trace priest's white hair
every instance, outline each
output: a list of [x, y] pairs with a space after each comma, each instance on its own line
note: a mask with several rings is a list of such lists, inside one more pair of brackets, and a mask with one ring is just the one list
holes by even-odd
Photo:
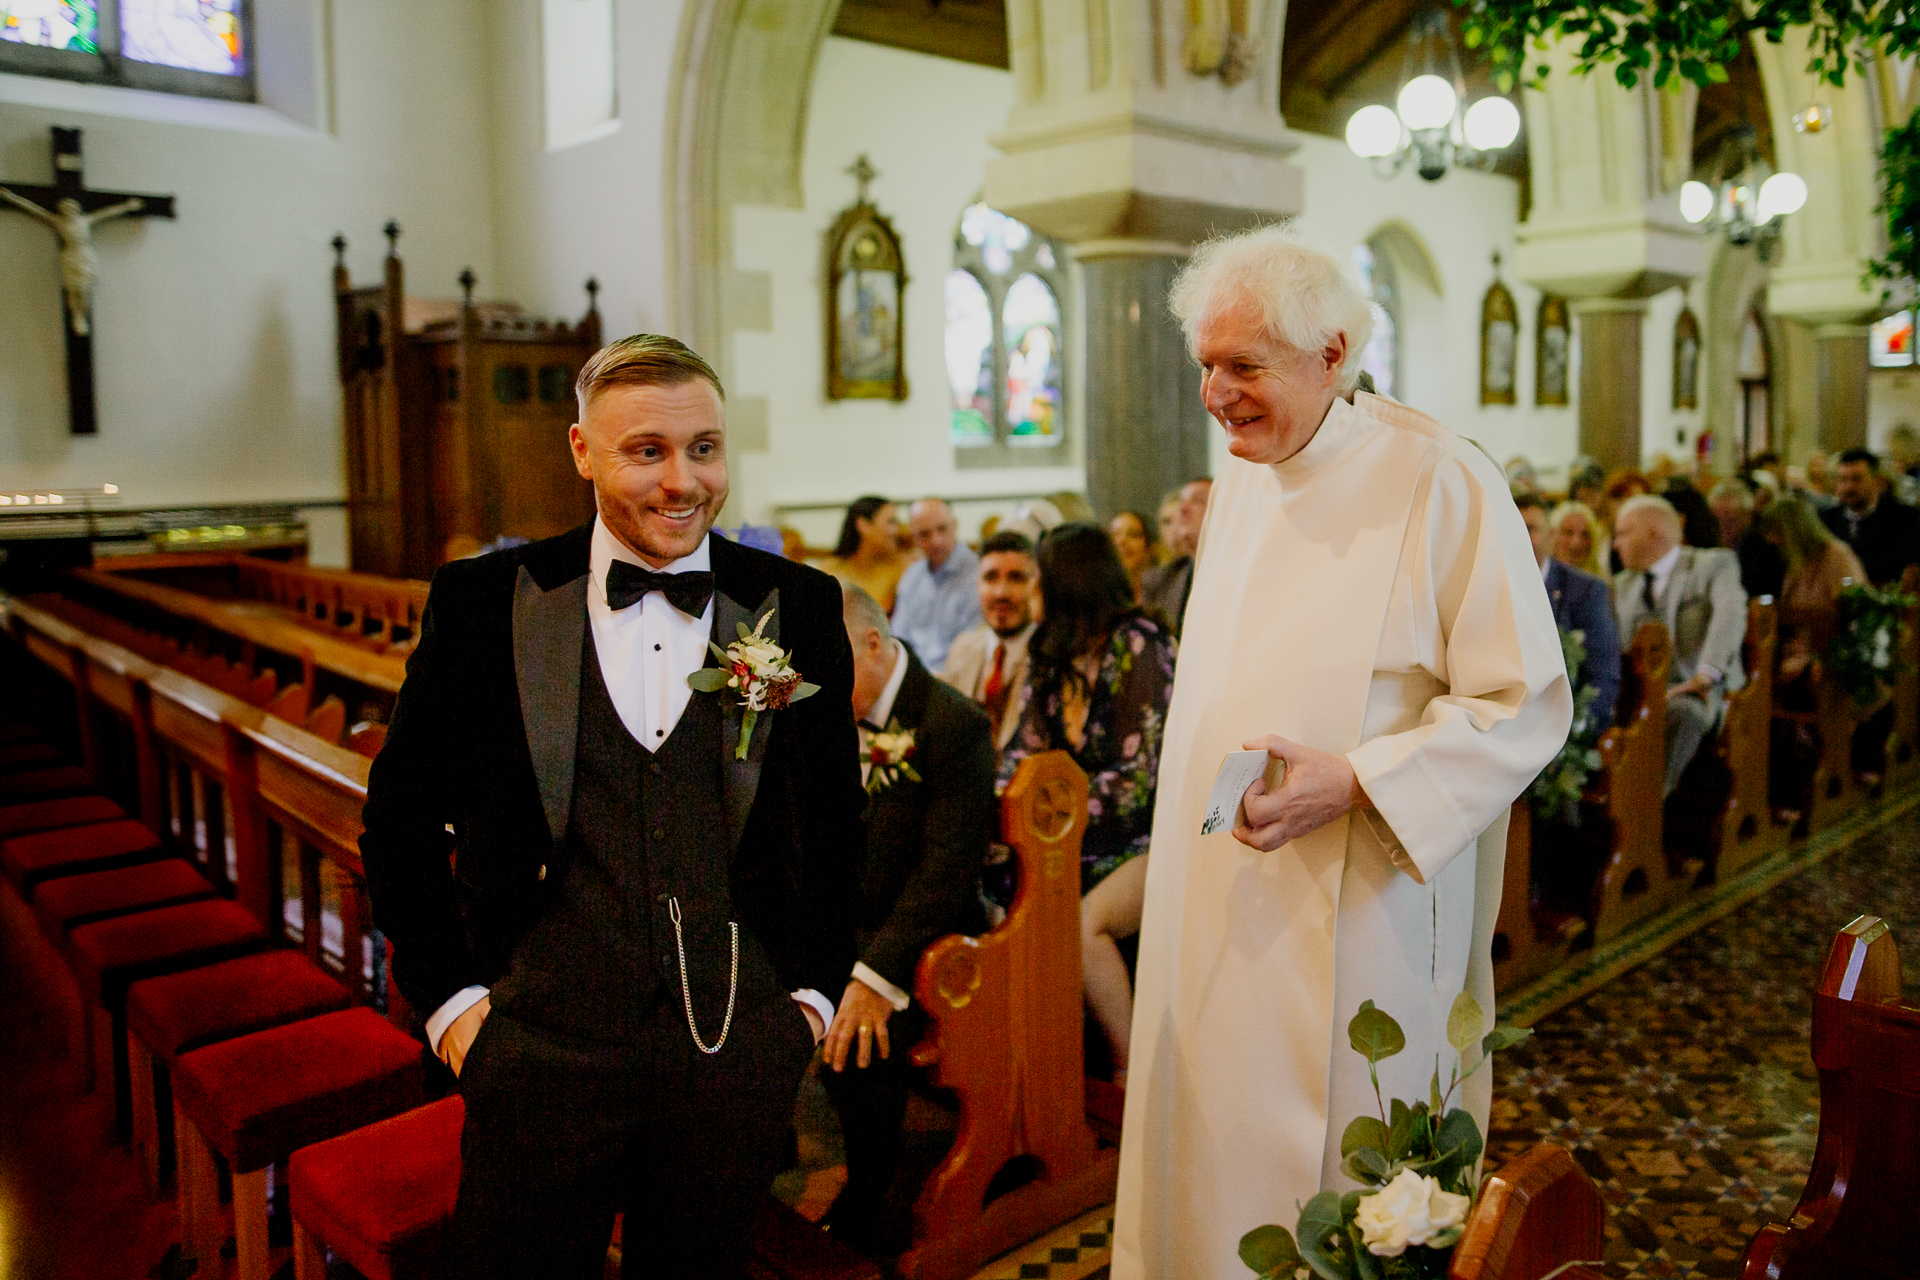
[[1351, 394], [1360, 376], [1362, 357], [1373, 330], [1370, 302], [1333, 257], [1295, 243], [1280, 226], [1266, 226], [1214, 238], [1197, 248], [1170, 288], [1170, 306], [1193, 349], [1197, 320], [1215, 305], [1245, 299], [1258, 306], [1267, 336], [1303, 352], [1320, 352], [1336, 334], [1346, 334], [1346, 355], [1336, 378], [1336, 389], [1343, 395]]

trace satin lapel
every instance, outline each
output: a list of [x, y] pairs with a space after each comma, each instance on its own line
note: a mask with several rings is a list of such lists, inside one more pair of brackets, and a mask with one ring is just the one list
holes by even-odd
[[557, 848], [563, 839], [569, 817], [577, 741], [579, 687], [589, 576], [585, 573], [552, 590], [544, 592], [523, 565], [516, 582], [513, 610], [513, 644], [516, 679], [528, 744], [552, 840]]
[[[759, 784], [774, 712], [759, 714], [745, 760], [736, 758], [742, 717], [735, 700], [726, 696], [722, 723], [723, 757], [726, 767], [725, 788], [729, 822], [729, 849], [737, 851]], [[761, 618], [771, 614], [762, 635], [778, 643], [780, 634], [779, 593], [775, 588], [751, 612], [723, 590], [716, 590], [714, 643], [723, 649], [738, 638], [740, 625], [752, 631]]]

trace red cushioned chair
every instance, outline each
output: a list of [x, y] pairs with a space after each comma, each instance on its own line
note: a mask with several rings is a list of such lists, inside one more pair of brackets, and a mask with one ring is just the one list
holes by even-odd
[[43, 929], [56, 948], [64, 952], [72, 929], [135, 912], [214, 898], [220, 894], [191, 864], [180, 858], [165, 858], [133, 866], [62, 877], [41, 882], [35, 890], [32, 907]]
[[173, 1131], [170, 1080], [172, 1065], [180, 1054], [230, 1039], [348, 1008], [352, 1002], [346, 987], [294, 950], [276, 948], [173, 974], [138, 981], [129, 986], [126, 1005], [133, 1140], [150, 1187], [157, 1195], [172, 1170]]
[[94, 790], [96, 784], [91, 774], [81, 766], [59, 765], [52, 767], [0, 775], [0, 804], [11, 804], [29, 800], [48, 799], [79, 794]]
[[66, 954], [90, 1011], [85, 1084], [91, 1089], [101, 1021], [106, 1020], [115, 1092], [115, 1134], [122, 1143], [130, 1137], [131, 1089], [126, 1044], [125, 1004], [128, 985], [140, 979], [190, 969], [263, 949], [269, 941], [265, 930], [251, 914], [233, 902], [217, 898], [129, 914], [79, 926], [69, 932]]
[[47, 767], [61, 763], [63, 759], [61, 752], [50, 743], [30, 740], [0, 746], [0, 772], [12, 773]]
[[324, 1248], [351, 1264], [367, 1280], [440, 1280], [446, 1273], [446, 1240], [458, 1193], [464, 1104], [458, 1094], [295, 1152], [289, 1162], [290, 1207], [294, 1222], [295, 1280], [325, 1280]]
[[233, 1176], [234, 1234], [240, 1280], [267, 1280], [267, 1170], [297, 1150], [417, 1107], [423, 1102], [423, 1046], [388, 1023], [372, 1009], [361, 1007], [324, 1015], [194, 1050], [177, 1057], [173, 1069], [175, 1121], [180, 1147], [179, 1205], [184, 1251], [217, 1271], [223, 1238], [214, 1152], [227, 1159]]
[[31, 901], [37, 884], [52, 878], [115, 868], [159, 860], [167, 854], [158, 836], [138, 821], [126, 819], [0, 839], [0, 870], [25, 899]]
[[129, 816], [119, 804], [105, 796], [96, 794], [57, 799], [31, 801], [0, 807], [0, 839], [56, 829], [125, 819]]

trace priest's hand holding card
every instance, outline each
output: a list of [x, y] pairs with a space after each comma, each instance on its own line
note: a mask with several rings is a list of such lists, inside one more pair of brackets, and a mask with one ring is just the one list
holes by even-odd
[[1350, 812], [1366, 807], [1368, 800], [1347, 757], [1322, 751], [1272, 735], [1244, 742], [1244, 750], [1264, 750], [1271, 758], [1283, 762], [1284, 770], [1279, 785], [1269, 791], [1263, 778], [1255, 779], [1242, 800], [1243, 820], [1231, 832], [1236, 839], [1255, 849], [1267, 852], [1308, 834]]

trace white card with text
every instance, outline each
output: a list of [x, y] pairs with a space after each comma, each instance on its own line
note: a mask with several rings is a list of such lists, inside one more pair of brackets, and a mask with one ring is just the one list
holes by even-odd
[[[1265, 750], [1238, 750], [1226, 755], [1212, 785], [1201, 830], [1202, 836], [1233, 828], [1238, 823], [1241, 803], [1248, 789], [1265, 772], [1270, 756]], [[1284, 769], [1283, 763], [1274, 761]]]

